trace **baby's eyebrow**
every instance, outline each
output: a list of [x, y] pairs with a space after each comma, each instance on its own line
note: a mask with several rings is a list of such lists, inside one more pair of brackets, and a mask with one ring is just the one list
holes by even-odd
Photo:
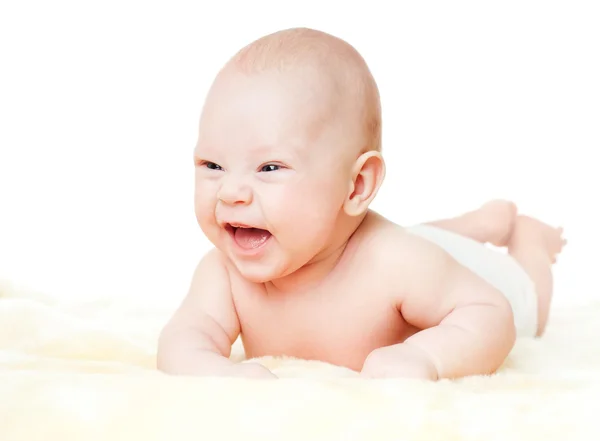
[[219, 149], [214, 145], [210, 144], [198, 143], [193, 150], [193, 154], [194, 158], [206, 159], [206, 156], [212, 156], [219, 153]]
[[[243, 146], [242, 150], [237, 152], [233, 152], [237, 158], [252, 163], [258, 160], [263, 161], [267, 161], [271, 160], [275, 161], [280, 160], [286, 162], [296, 162], [301, 161], [304, 157], [302, 144], [298, 142], [288, 142], [277, 145], [264, 144], [254, 145], [249, 145]], [[197, 146], [194, 150], [193, 157], [195, 163], [206, 160], [214, 160], [224, 154], [217, 149]]]
[[258, 145], [250, 147], [248, 151], [253, 154], [262, 155], [267, 155], [276, 153], [280, 153], [282, 150], [286, 150], [276, 146], [270, 145]]
[[193, 154], [193, 159], [196, 163], [199, 160], [205, 159], [203, 157], [198, 150], [199, 149], [194, 149]]
[[275, 156], [282, 159], [299, 159], [302, 155], [301, 156], [302, 147], [300, 143], [294, 142], [288, 142], [277, 145], [258, 145], [250, 148], [249, 152], [254, 155], [267, 156]]

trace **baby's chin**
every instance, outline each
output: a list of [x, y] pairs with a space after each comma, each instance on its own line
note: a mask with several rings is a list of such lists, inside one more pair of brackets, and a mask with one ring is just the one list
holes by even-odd
[[242, 278], [251, 283], [262, 284], [283, 278], [289, 275], [306, 263], [300, 259], [291, 257], [296, 253], [292, 253], [289, 249], [285, 250], [279, 243], [272, 243], [270, 247], [263, 253], [258, 255], [240, 255], [227, 243], [220, 243], [218, 247], [227, 258], [236, 271]]
[[285, 270], [278, 265], [262, 261], [246, 262], [241, 262], [234, 259], [232, 261], [240, 275], [246, 280], [252, 283], [261, 284], [283, 277], [285, 274]]

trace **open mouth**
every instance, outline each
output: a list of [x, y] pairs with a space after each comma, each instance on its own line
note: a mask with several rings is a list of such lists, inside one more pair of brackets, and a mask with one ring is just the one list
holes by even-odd
[[246, 250], [252, 250], [257, 249], [264, 245], [271, 236], [271, 233], [267, 230], [262, 229], [249, 226], [248, 225], [227, 223], [225, 226], [226, 231], [228, 232], [237, 244], [237, 245]]

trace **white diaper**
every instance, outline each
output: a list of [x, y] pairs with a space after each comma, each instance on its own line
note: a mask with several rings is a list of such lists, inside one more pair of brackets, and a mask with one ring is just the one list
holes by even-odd
[[410, 233], [417, 235], [434, 243], [441, 247], [462, 265], [466, 267], [481, 277], [505, 295], [512, 307], [514, 316], [515, 325], [518, 337], [534, 337], [537, 331], [537, 297], [533, 281], [515, 259], [511, 256], [489, 248], [474, 240], [443, 229], [428, 225], [417, 225], [406, 229]]

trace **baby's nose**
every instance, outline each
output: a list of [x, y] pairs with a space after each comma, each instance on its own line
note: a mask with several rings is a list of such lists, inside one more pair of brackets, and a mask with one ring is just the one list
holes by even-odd
[[250, 187], [239, 179], [231, 177], [224, 181], [217, 195], [219, 201], [229, 205], [246, 205], [252, 203], [252, 191]]

